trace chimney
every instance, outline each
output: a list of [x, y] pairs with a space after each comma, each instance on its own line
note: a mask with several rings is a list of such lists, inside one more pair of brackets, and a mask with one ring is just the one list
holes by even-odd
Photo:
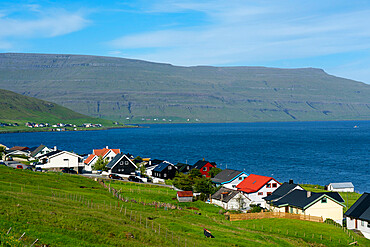
[[205, 161], [205, 158], [203, 158], [203, 161]]
[[293, 184], [293, 180], [291, 178], [289, 181], [289, 184]]
[[106, 148], [107, 149], [109, 149], [107, 145]]
[[311, 191], [307, 191], [307, 197], [308, 199], [311, 195]]
[[57, 151], [57, 146], [54, 146], [54, 151]]

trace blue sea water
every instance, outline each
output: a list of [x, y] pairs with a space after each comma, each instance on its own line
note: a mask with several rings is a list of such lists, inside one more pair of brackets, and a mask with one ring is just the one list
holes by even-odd
[[[198, 160], [203, 158], [207, 160], [216, 162], [221, 169], [227, 168], [243, 170], [249, 173], [271, 176], [282, 182], [292, 179], [296, 182], [318, 184], [323, 185], [333, 182], [353, 182], [356, 191], [370, 192], [370, 121], [344, 121], [342, 122], [245, 123], [209, 124], [182, 124], [146, 125], [147, 128], [115, 129], [100, 131], [59, 132], [22, 133], [0, 134], [0, 143], [10, 146], [18, 145], [31, 147], [43, 144], [51, 147], [56, 146], [60, 149], [72, 151], [82, 154], [91, 153], [93, 148], [102, 148], [106, 146], [113, 148], [120, 148], [124, 153], [128, 152], [137, 156], [164, 159], [174, 163], [180, 162], [193, 164]], [[356, 124], [360, 128], [353, 128]]]

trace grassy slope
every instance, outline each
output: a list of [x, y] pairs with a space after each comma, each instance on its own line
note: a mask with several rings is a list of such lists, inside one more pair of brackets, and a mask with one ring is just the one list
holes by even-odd
[[55, 102], [79, 112], [92, 116], [122, 121], [129, 117], [131, 122], [142, 122], [141, 118], [150, 119], [171, 119], [175, 122], [184, 122], [188, 117], [192, 123], [197, 117], [200, 122], [231, 122], [264, 121], [348, 120], [349, 119], [368, 120], [370, 113], [369, 103], [370, 86], [362, 83], [332, 76], [318, 69], [280, 69], [257, 67], [182, 67], [120, 58], [87, 56], [27, 54], [0, 54], [0, 88], [5, 88], [20, 93]]
[[[151, 206], [128, 202], [119, 202], [109, 192], [93, 180], [75, 175], [48, 173], [39, 173], [23, 170], [16, 170], [0, 166], [0, 231], [2, 235], [12, 226], [11, 236], [17, 238], [26, 231], [22, 243], [30, 245], [37, 237], [41, 243], [48, 244], [52, 246], [186, 246], [254, 246], [258, 245], [269, 246], [340, 246], [352, 241], [351, 237], [335, 226], [311, 222], [279, 219], [270, 219], [254, 221], [234, 222], [226, 221], [223, 215], [218, 214], [220, 208], [200, 202], [181, 204], [183, 208], [187, 206], [197, 207], [202, 215], [195, 214], [189, 209], [184, 210], [157, 208]], [[129, 183], [116, 182], [111, 186], [122, 189], [122, 194], [127, 198], [146, 201], [157, 200], [170, 202], [174, 203], [175, 192], [167, 188], [151, 187]], [[203, 227], [209, 228], [216, 237], [215, 239], [206, 239], [203, 235]], [[365, 239], [357, 237], [361, 245], [370, 244]], [[136, 238], [126, 240], [126, 233], [132, 233]]]
[[0, 89], [0, 122], [13, 123], [19, 123], [20, 127], [8, 127], [12, 130], [24, 129], [24, 123], [29, 122], [43, 123], [47, 122], [51, 124], [60, 122], [64, 123], [79, 124], [90, 122], [95, 123], [100, 123], [111, 126], [112, 122], [108, 120], [94, 118], [78, 113], [54, 103], [49, 102], [26, 96], [9, 91]]

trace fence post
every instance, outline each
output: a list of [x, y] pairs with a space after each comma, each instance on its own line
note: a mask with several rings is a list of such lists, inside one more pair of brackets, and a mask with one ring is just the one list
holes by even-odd
[[10, 232], [12, 228], [13, 227], [10, 227], [6, 234], [8, 235]]
[[19, 242], [25, 234], [25, 231], [18, 240]]
[[29, 246], [31, 247], [39, 240], [37, 239]]

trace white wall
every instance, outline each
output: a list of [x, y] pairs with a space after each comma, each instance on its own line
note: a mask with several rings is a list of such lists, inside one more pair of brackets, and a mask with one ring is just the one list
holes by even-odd
[[[214, 204], [222, 207], [227, 210], [231, 210], [248, 209], [250, 206], [250, 201], [247, 197], [240, 193], [239, 193], [227, 203], [220, 200], [212, 199], [212, 204]], [[241, 199], [241, 204], [243, 205], [240, 205], [240, 201]], [[242, 206], [242, 208], [239, 207]]]
[[[82, 163], [79, 163], [79, 156], [72, 154], [68, 152], [62, 152], [57, 155], [50, 158], [49, 158], [47, 163], [42, 166], [42, 168], [46, 169], [55, 168], [72, 167], [71, 168], [83, 167]], [[75, 169], [73, 170], [78, 170], [76, 169]]]
[[242, 175], [235, 178], [235, 179], [228, 183], [222, 184], [222, 186], [229, 189], [233, 189], [236, 190], [237, 188], [235, 187], [247, 177], [247, 175], [243, 174]]
[[[281, 185], [274, 180], [271, 180], [261, 188], [260, 189], [259, 191], [252, 193], [245, 193], [251, 201], [251, 204], [260, 204], [261, 206], [262, 207], [267, 208], [267, 202], [261, 198], [266, 197], [268, 192], [273, 192]], [[267, 184], [271, 184], [273, 184], [271, 183], [277, 183], [277, 187], [273, 188], [272, 185], [271, 186], [270, 188], [267, 188]], [[262, 193], [262, 195], [258, 195], [258, 193]]]
[[[360, 231], [367, 239], [370, 239], [370, 222], [364, 221], [357, 219], [357, 228], [355, 228], [355, 223], [356, 219], [351, 219], [348, 217], [346, 217], [347, 227], [347, 229], [356, 229]], [[368, 226], [369, 224], [369, 228]]]

